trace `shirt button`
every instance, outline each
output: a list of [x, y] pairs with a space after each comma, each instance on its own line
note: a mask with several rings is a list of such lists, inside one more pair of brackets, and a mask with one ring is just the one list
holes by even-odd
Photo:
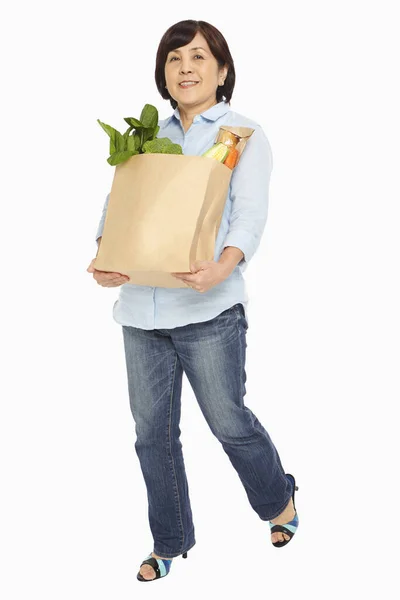
[[200, 117], [199, 116], [195, 116], [193, 120], [193, 123], [198, 123], [200, 121]]

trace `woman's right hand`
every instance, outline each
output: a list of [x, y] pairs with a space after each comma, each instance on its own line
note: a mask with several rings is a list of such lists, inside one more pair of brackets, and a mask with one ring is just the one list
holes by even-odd
[[114, 272], [101, 271], [94, 268], [94, 263], [97, 258], [94, 258], [87, 269], [87, 272], [93, 273], [93, 277], [100, 286], [107, 287], [116, 287], [124, 284], [129, 281], [129, 276]]

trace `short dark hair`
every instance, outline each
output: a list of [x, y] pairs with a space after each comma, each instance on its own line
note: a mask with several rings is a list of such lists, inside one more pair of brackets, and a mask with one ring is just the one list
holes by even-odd
[[220, 31], [212, 25], [204, 21], [190, 20], [183, 20], [169, 27], [162, 37], [158, 48], [156, 57], [155, 78], [157, 88], [162, 98], [169, 99], [174, 110], [177, 106], [177, 103], [170, 95], [166, 87], [165, 73], [164, 72], [166, 60], [169, 52], [187, 44], [194, 38], [197, 32], [200, 32], [205, 38], [213, 55], [217, 60], [219, 67], [228, 66], [228, 72], [223, 86], [218, 86], [216, 93], [217, 102], [219, 102], [224, 98], [229, 105], [235, 84], [235, 74], [234, 63], [227, 43], [224, 37]]

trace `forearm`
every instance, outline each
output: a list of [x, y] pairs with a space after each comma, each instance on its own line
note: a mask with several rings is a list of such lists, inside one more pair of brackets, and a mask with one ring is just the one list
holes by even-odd
[[229, 276], [230, 275], [239, 262], [244, 258], [244, 254], [239, 248], [232, 246], [227, 246], [223, 251], [218, 261], [218, 263], [223, 265], [227, 272]]
[[98, 248], [97, 247], [97, 252], [96, 257], [98, 254], [100, 245], [102, 238], [103, 237], [99, 237], [97, 240]]

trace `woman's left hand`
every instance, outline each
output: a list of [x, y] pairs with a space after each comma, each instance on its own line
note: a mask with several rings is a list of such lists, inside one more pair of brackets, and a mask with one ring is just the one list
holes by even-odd
[[170, 273], [175, 277], [183, 281], [195, 290], [201, 293], [207, 292], [208, 290], [217, 285], [227, 278], [230, 274], [227, 270], [226, 266], [218, 262], [212, 261], [197, 261], [191, 265], [191, 273]]

